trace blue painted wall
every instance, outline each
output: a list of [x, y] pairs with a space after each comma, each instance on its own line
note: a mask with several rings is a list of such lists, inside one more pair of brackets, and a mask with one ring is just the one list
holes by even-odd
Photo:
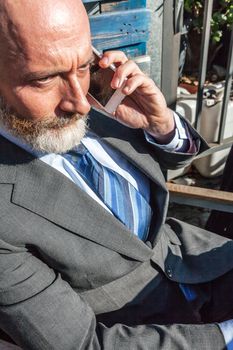
[[149, 38], [149, 34], [150, 20], [151, 16], [150, 12], [146, 7], [146, 0], [125, 0], [109, 2], [110, 1], [100, 1], [98, 2], [90, 0], [83, 0], [83, 3], [86, 5], [87, 9], [94, 5], [96, 15], [89, 15], [92, 35], [92, 41], [94, 46], [101, 51], [112, 49], [120, 49], [126, 52], [130, 56], [132, 57], [146, 54], [146, 44]]

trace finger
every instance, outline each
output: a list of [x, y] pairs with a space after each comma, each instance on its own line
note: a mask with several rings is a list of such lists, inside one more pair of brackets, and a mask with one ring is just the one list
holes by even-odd
[[136, 75], [143, 75], [144, 77], [144, 74], [137, 65], [134, 61], [130, 60], [121, 65], [117, 68], [112, 80], [111, 86], [116, 89], [119, 88], [121, 88], [124, 83], [125, 85], [126, 78], [129, 78]]
[[125, 95], [129, 95], [133, 93], [134, 91], [140, 87], [141, 88], [146, 89], [147, 94], [154, 94], [156, 93], [158, 88], [157, 88], [152, 79], [151, 79], [145, 75], [141, 74], [137, 74], [132, 77], [128, 79], [125, 83], [125, 85], [122, 91]]
[[118, 64], [123, 64], [128, 61], [128, 59], [124, 52], [120, 51], [109, 51], [105, 52], [99, 62], [99, 64], [102, 68], [106, 68], [113, 64], [117, 65]]

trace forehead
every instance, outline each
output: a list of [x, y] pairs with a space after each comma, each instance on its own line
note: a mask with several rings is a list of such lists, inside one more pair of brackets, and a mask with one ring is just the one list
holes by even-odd
[[81, 32], [81, 31], [73, 30], [68, 33], [63, 31], [58, 32], [54, 33], [48, 33], [46, 37], [41, 37], [36, 41], [28, 41], [24, 48], [24, 58], [21, 63], [29, 68], [38, 65], [55, 65], [66, 64], [70, 61], [77, 61], [77, 65], [81, 65], [91, 54], [91, 43], [90, 36], [88, 31]]
[[60, 5], [51, 9], [51, 11], [47, 8], [42, 8], [40, 12], [32, 11], [31, 16], [27, 15], [26, 20], [22, 20], [22, 16], [14, 16], [14, 24], [12, 21], [10, 33], [12, 45], [10, 47], [8, 58], [8, 63], [14, 71], [17, 70], [31, 69], [35, 66], [41, 66], [61, 64], [66, 61], [76, 59], [78, 64], [82, 64], [82, 62], [91, 50], [91, 44], [88, 17], [84, 11], [80, 11], [79, 15], [72, 13], [71, 8], [64, 7], [61, 1]]
[[80, 66], [84, 65], [92, 57], [92, 51], [90, 37], [86, 33], [77, 35], [73, 32], [70, 36], [64, 35], [60, 35], [52, 36], [52, 41], [48, 38], [45, 40], [40, 39], [40, 40], [29, 45], [25, 51], [27, 53], [16, 61], [13, 65], [9, 66], [10, 71], [7, 78], [13, 85], [20, 84], [29, 79], [28, 77], [38, 72], [43, 75], [56, 73], [57, 72], [64, 73], [76, 70]]

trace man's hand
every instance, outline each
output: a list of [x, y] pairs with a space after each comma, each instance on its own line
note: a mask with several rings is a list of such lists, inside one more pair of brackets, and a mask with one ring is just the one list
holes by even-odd
[[110, 64], [114, 63], [117, 68], [111, 83], [112, 88], [116, 89], [124, 86], [122, 92], [126, 95], [131, 97], [126, 97], [118, 107], [115, 113], [115, 118], [120, 122], [132, 128], [142, 128], [156, 138], [157, 141], [161, 143], [167, 143], [171, 141], [174, 136], [175, 130], [175, 124], [172, 111], [167, 107], [165, 99], [160, 90], [157, 88], [152, 79], [146, 76], [132, 60], [128, 60], [125, 54], [120, 51], [109, 51], [104, 53], [102, 58], [99, 63], [102, 68], [107, 68]]

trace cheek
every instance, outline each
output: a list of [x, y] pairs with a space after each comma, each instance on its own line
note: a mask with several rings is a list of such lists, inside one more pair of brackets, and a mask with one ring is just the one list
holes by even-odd
[[59, 104], [60, 99], [60, 95], [58, 89], [53, 89], [48, 91], [44, 91], [36, 89], [29, 87], [24, 88], [14, 92], [12, 104], [10, 100], [9, 103], [20, 115], [26, 119], [35, 120], [40, 120], [44, 118], [44, 117], [53, 116], [57, 105]]

